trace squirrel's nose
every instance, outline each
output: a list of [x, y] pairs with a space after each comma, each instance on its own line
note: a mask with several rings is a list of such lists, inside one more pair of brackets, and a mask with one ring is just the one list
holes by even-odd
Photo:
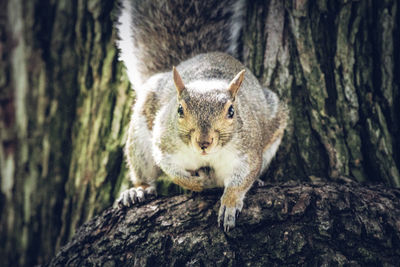
[[213, 138], [209, 139], [211, 140], [203, 141], [198, 141], [199, 147], [203, 150], [207, 149], [212, 143], [213, 142]]
[[207, 149], [209, 147], [210, 143], [211, 142], [203, 142], [199, 143], [200, 148], [203, 150]]

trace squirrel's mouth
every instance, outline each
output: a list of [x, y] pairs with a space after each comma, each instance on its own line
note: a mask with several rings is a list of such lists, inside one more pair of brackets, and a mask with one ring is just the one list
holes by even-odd
[[191, 141], [192, 147], [197, 153], [203, 156], [205, 156], [214, 153], [216, 148], [218, 144], [218, 136], [214, 133], [209, 134], [205, 135], [201, 135], [194, 133], [191, 137]]
[[212, 155], [212, 154], [216, 153], [218, 149], [217, 146], [213, 146], [213, 147], [206, 149], [197, 149], [197, 152], [202, 156]]

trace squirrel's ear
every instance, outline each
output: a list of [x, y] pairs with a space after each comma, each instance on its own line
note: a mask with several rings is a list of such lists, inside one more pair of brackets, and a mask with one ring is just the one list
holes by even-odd
[[228, 89], [230, 92], [232, 97], [235, 98], [235, 97], [242, 82], [244, 78], [245, 69], [241, 70], [230, 83]]
[[181, 94], [185, 87], [181, 78], [181, 77], [175, 67], [174, 65], [173, 68], [173, 77], [175, 86], [177, 90], [179, 96]]

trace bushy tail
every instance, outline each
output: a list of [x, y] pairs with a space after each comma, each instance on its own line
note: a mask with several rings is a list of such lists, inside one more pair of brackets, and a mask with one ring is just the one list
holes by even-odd
[[244, 0], [238, 0], [123, 0], [122, 9], [119, 16], [118, 30], [120, 38], [118, 45], [121, 51], [121, 58], [125, 63], [132, 84], [140, 84], [156, 73], [171, 70], [172, 66], [197, 54], [207, 52], [220, 51], [229, 53], [235, 56], [244, 13]]

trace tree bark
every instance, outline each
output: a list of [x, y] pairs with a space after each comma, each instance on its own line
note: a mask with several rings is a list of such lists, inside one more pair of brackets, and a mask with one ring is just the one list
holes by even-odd
[[[132, 103], [134, 99], [115, 45], [116, 31], [112, 27], [117, 5], [117, 1], [81, 0], [64, 1], [44, 0], [0, 0], [0, 241], [3, 245], [0, 256], [6, 266], [29, 266], [46, 262], [64, 244], [71, 238], [78, 226], [110, 206], [121, 191], [129, 186], [122, 153]], [[249, 1], [246, 5], [247, 10], [239, 58], [249, 67], [265, 86], [277, 92], [290, 108], [290, 120], [282, 145], [265, 178], [270, 181], [338, 179], [344, 176], [357, 181], [383, 183], [397, 188], [400, 184], [399, 172], [400, 162], [400, 26], [399, 2], [394, 0], [377, 1], [295, 0]], [[170, 187], [161, 184], [160, 191], [168, 193]]]
[[0, 217], [0, 242], [2, 246], [0, 257], [4, 266], [31, 266], [42, 263], [55, 253], [73, 234], [77, 226], [112, 204], [124, 178], [122, 148], [132, 100], [130, 86], [117, 59], [117, 50], [115, 46], [116, 33], [113, 29], [113, 14], [116, 4], [112, 1], [83, 0], [63, 1], [29, 0], [0, 1], [0, 75], [0, 100], [1, 104], [0, 137], [0, 168], [1, 172]]
[[243, 211], [238, 217], [236, 228], [225, 234], [222, 229], [217, 227], [217, 217], [220, 194], [215, 192], [199, 194], [193, 196], [183, 195], [152, 200], [143, 205], [136, 205], [126, 210], [110, 208], [81, 227], [73, 239], [52, 260], [48, 266], [280, 266], [345, 266], [397, 266], [400, 259], [400, 190], [387, 188], [380, 186], [362, 186], [354, 184], [320, 183], [283, 183], [257, 188], [248, 194]]
[[272, 0], [268, 1], [249, 1], [247, 7], [247, 21], [244, 36], [243, 60], [263, 83], [278, 93], [282, 99], [289, 102], [291, 120], [276, 161], [272, 165], [267, 176], [276, 180], [287, 180], [293, 177], [303, 180], [309, 180], [315, 177], [329, 177], [335, 179], [341, 176], [347, 176], [358, 181], [378, 181], [396, 187], [400, 186], [399, 168], [400, 164], [400, 107], [399, 103], [400, 65], [400, 19], [398, 1], [343, 1]]

